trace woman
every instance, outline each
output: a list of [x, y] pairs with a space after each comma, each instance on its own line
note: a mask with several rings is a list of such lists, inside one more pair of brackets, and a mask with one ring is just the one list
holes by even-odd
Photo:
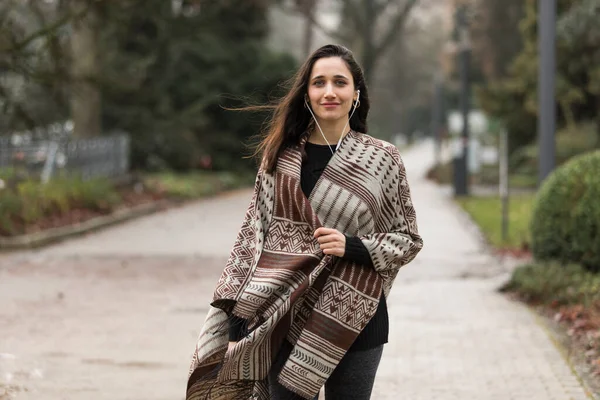
[[187, 399], [313, 399], [324, 385], [326, 399], [369, 399], [388, 330], [386, 299], [400, 267], [410, 262], [422, 248], [403, 164], [397, 149], [392, 145], [367, 135], [368, 95], [362, 72], [350, 51], [341, 46], [327, 45], [315, 51], [298, 71], [289, 92], [275, 108], [270, 126], [257, 151], [262, 160], [256, 179], [253, 196], [229, 259], [218, 283], [194, 353], [187, 390]]

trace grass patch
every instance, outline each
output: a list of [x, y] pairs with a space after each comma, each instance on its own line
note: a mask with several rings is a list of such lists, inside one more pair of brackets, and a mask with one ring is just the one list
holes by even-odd
[[[440, 184], [453, 184], [454, 180], [453, 161], [451, 160], [447, 162], [430, 168], [427, 173], [428, 179]], [[499, 183], [499, 175], [498, 166], [491, 165], [482, 165], [479, 173], [471, 174], [472, 183], [477, 185], [488, 186], [497, 186]], [[538, 175], [515, 172], [509, 174], [509, 184], [511, 188], [520, 189], [535, 189], [537, 186]]]
[[109, 213], [123, 201], [119, 192], [110, 181], [103, 179], [83, 180], [75, 178], [58, 177], [45, 184], [30, 178], [22, 180], [14, 175], [2, 180], [4, 186], [0, 191], [0, 235], [8, 236], [26, 233], [47, 228], [49, 224], [56, 224], [56, 217], [62, 217], [75, 211], [79, 214], [97, 215]]
[[534, 194], [512, 195], [509, 200], [509, 213], [508, 236], [504, 241], [502, 237], [502, 226], [501, 201], [498, 196], [488, 197], [467, 197], [457, 198], [456, 200], [471, 217], [480, 228], [491, 245], [497, 248], [528, 248], [530, 242], [530, 235], [529, 226], [534, 198]]
[[31, 176], [26, 173], [9, 168], [0, 170], [0, 236], [7, 237], [41, 231], [62, 226], [75, 225], [95, 217], [112, 213], [117, 209], [131, 207], [158, 200], [170, 199], [175, 201], [194, 199], [216, 194], [225, 190], [252, 185], [255, 174], [250, 172], [241, 174], [228, 172], [214, 172], [206, 171], [183, 174], [167, 173], [150, 174], [138, 176], [133, 182], [119, 185], [107, 179], [82, 180], [75, 177], [55, 177], [46, 184], [40, 182], [39, 177]]
[[255, 174], [249, 172], [240, 174], [229, 172], [220, 172], [197, 171], [181, 174], [170, 172], [153, 173], [144, 175], [143, 181], [150, 189], [165, 193], [167, 197], [185, 200], [199, 198], [216, 194], [222, 191], [252, 185]]
[[513, 174], [509, 174], [509, 186], [512, 188], [537, 188], [538, 182], [538, 177], [539, 176], [535, 175], [515, 173]]

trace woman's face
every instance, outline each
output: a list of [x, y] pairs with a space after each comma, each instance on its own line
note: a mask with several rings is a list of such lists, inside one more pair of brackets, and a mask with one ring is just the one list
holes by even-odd
[[313, 66], [308, 84], [308, 96], [310, 105], [317, 119], [324, 121], [331, 121], [341, 119], [347, 119], [353, 103], [357, 96], [352, 75], [345, 62], [340, 57], [329, 57], [317, 60]]

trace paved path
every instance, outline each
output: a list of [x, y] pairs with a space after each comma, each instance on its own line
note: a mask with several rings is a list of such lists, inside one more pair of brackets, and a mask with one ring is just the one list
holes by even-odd
[[[0, 374], [11, 373], [16, 399], [156, 400], [181, 399], [190, 355], [216, 280], [224, 264], [250, 196], [247, 190], [154, 215], [40, 251], [0, 257]], [[504, 270], [486, 253], [474, 229], [451, 200], [447, 192], [425, 181], [423, 177], [434, 153], [431, 143], [422, 143], [404, 155], [425, 247], [416, 260], [402, 270], [388, 301], [391, 324], [390, 343], [386, 345], [372, 399], [437, 400], [519, 400], [588, 400], [576, 377], [531, 312], [494, 291], [503, 278]]]
[[427, 167], [432, 159], [433, 151], [430, 143], [424, 143], [404, 155], [421, 233], [425, 242], [424, 248], [415, 261], [403, 269], [389, 299], [391, 337], [384, 354], [373, 395], [373, 399], [450, 400], [458, 399], [547, 400], [571, 400], [588, 399], [578, 380], [532, 313], [521, 304], [512, 302], [495, 291], [504, 278], [503, 270], [494, 259], [487, 255], [478, 234], [452, 201], [448, 193], [423, 179]]

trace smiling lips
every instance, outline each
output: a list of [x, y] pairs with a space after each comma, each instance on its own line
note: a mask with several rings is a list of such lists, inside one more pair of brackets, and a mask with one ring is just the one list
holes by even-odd
[[323, 103], [322, 106], [326, 108], [334, 108], [340, 105], [338, 104], [340, 103]]

